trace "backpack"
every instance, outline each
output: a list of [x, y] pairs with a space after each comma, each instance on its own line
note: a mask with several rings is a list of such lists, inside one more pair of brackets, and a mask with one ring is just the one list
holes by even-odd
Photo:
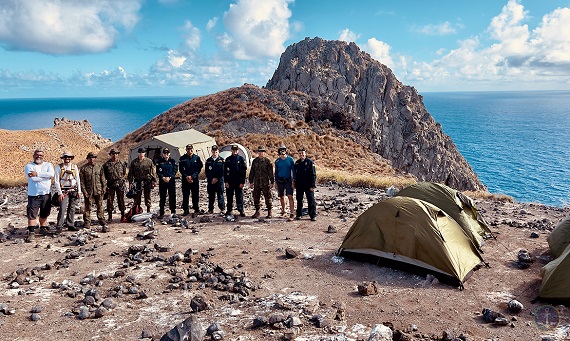
[[142, 213], [143, 211], [141, 207], [142, 206], [136, 205], [132, 207], [131, 208], [123, 217], [121, 221], [123, 223], [130, 222], [128, 223], [132, 222], [132, 219], [131, 218], [135, 215]]

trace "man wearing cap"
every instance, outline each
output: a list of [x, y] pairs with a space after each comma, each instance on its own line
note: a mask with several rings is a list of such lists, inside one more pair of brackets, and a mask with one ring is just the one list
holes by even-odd
[[107, 223], [112, 223], [113, 204], [115, 196], [117, 197], [117, 201], [118, 207], [121, 213], [121, 219], [124, 217], [126, 208], [125, 203], [125, 196], [127, 169], [126, 163], [119, 161], [118, 157], [119, 151], [113, 148], [109, 151], [110, 158], [102, 166], [107, 185], [106, 191], [107, 199], [107, 204], [106, 209], [108, 213]]
[[27, 164], [24, 169], [25, 175], [28, 181], [28, 187], [27, 191], [28, 197], [27, 210], [28, 234], [25, 240], [27, 242], [33, 241], [38, 218], [40, 225], [40, 232], [47, 232], [47, 219], [50, 214], [51, 208], [50, 198], [51, 194], [51, 181], [54, 176], [54, 168], [52, 164], [48, 162], [44, 162], [44, 151], [40, 149], [35, 149], [33, 156], [33, 161]]
[[237, 208], [241, 217], [245, 217], [243, 205], [243, 188], [245, 184], [247, 167], [244, 158], [238, 154], [239, 149], [237, 144], [232, 144], [231, 151], [232, 154], [225, 159], [224, 166], [225, 170], [224, 175], [227, 203], [226, 217], [232, 214], [233, 206], [233, 199], [235, 195]]
[[295, 177], [294, 166], [295, 162], [292, 157], [287, 155], [287, 148], [284, 146], [279, 146], [278, 151], [279, 156], [275, 162], [275, 181], [281, 205], [281, 216], [286, 216], [286, 207], [285, 196], [286, 194], [289, 202], [290, 212], [288, 220], [292, 221], [294, 217], [293, 183]]
[[205, 172], [207, 180], [208, 206], [208, 214], [213, 214], [215, 197], [217, 196], [218, 202], [218, 207], [221, 211], [223, 213], [225, 209], [224, 188], [224, 159], [219, 156], [219, 150], [217, 145], [213, 145], [211, 148], [211, 156], [206, 160], [205, 167]]
[[306, 157], [306, 148], [300, 148], [298, 152], [300, 157], [295, 163], [294, 169], [296, 174], [295, 185], [297, 205], [296, 214], [296, 220], [300, 219], [302, 215], [303, 195], [306, 195], [308, 206], [308, 211], [311, 221], [316, 221], [316, 205], [314, 196], [314, 192], [316, 185], [316, 172], [314, 162], [310, 159]]
[[59, 212], [58, 214], [56, 228], [59, 233], [66, 225], [69, 230], [76, 230], [74, 225], [75, 221], [75, 207], [81, 196], [81, 184], [78, 166], [70, 162], [74, 159], [74, 155], [71, 152], [65, 151], [60, 158], [64, 161], [55, 168], [55, 177], [54, 186], [59, 196]]
[[159, 193], [160, 197], [159, 204], [159, 218], [163, 218], [165, 209], [166, 198], [167, 192], [168, 194], [169, 207], [171, 215], [176, 213], [176, 203], [175, 180], [176, 173], [178, 172], [178, 165], [176, 161], [170, 157], [170, 151], [168, 148], [164, 148], [162, 154], [164, 156], [157, 161], [157, 175], [159, 179]]
[[131, 161], [128, 174], [129, 189], [135, 188], [137, 192], [136, 196], [134, 198], [133, 203], [135, 207], [141, 205], [142, 194], [144, 193], [144, 196], [147, 212], [150, 212], [151, 204], [151, 190], [156, 186], [156, 169], [154, 164], [150, 159], [146, 157], [144, 148], [138, 148], [138, 157]]
[[271, 188], [274, 182], [273, 167], [272, 163], [265, 155], [266, 149], [262, 146], [257, 148], [258, 157], [253, 160], [249, 176], [250, 188], [253, 188], [253, 197], [255, 212], [251, 218], [258, 218], [260, 215], [260, 197], [262, 193], [265, 199], [265, 204], [268, 211], [267, 218], [272, 218], [272, 201]]
[[80, 168], [81, 189], [84, 197], [84, 224], [85, 228], [89, 228], [91, 223], [91, 210], [92, 204], [96, 204], [98, 222], [102, 227], [102, 232], [108, 232], [108, 227], [104, 220], [103, 199], [104, 191], [106, 188], [106, 182], [104, 174], [100, 165], [95, 164], [95, 160], [97, 157], [93, 152], [89, 152], [86, 158], [88, 162]]
[[196, 214], [200, 214], [199, 205], [199, 175], [203, 166], [203, 163], [198, 155], [194, 154], [193, 145], [189, 144], [186, 147], [186, 154], [180, 157], [179, 161], [179, 165], [182, 181], [182, 190], [183, 198], [182, 203], [183, 215], [189, 215], [189, 201], [190, 193], [192, 193], [192, 208]]

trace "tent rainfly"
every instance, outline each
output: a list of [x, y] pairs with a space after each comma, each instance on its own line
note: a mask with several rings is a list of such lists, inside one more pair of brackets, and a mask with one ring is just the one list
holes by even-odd
[[559, 301], [570, 302], [570, 217], [568, 217], [556, 226], [556, 227], [549, 235], [547, 239], [551, 253], [555, 259], [545, 265], [542, 269], [542, 282], [538, 296], [542, 299], [552, 301]]
[[359, 216], [348, 232], [337, 254], [344, 257], [368, 262], [383, 266], [398, 268], [421, 275], [434, 274], [441, 282], [462, 287], [464, 282], [471, 274], [473, 269], [481, 263], [483, 259], [478, 249], [462, 228], [452, 217], [436, 206], [425, 201], [413, 198], [401, 196], [396, 196], [377, 203]]
[[193, 144], [194, 152], [196, 154], [205, 161], [211, 155], [211, 147], [216, 144], [215, 139], [194, 129], [189, 129], [187, 130], [179, 131], [155, 136], [149, 139], [143, 141], [131, 148], [129, 155], [129, 163], [138, 156], [137, 154], [137, 150], [142, 147], [147, 151], [147, 157], [155, 161], [161, 157], [162, 150], [166, 147], [171, 151], [171, 157], [176, 160], [186, 153], [185, 148], [187, 144]]
[[407, 187], [397, 193], [397, 196], [404, 196], [419, 199], [430, 203], [436, 206], [452, 217], [463, 229], [467, 235], [480, 250], [485, 238], [492, 237], [492, 233], [487, 224], [476, 208], [472, 199], [458, 191], [442, 184], [430, 182], [421, 182]]

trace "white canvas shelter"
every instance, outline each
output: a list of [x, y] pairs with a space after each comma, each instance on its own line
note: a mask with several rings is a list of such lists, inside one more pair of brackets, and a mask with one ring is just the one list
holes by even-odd
[[190, 129], [186, 130], [180, 131], [155, 136], [149, 139], [142, 141], [130, 149], [129, 162], [138, 156], [137, 153], [138, 149], [142, 147], [147, 151], [147, 157], [154, 161], [162, 156], [162, 150], [168, 147], [171, 153], [171, 158], [177, 160], [186, 153], [185, 148], [187, 144], [192, 144], [194, 149], [194, 153], [198, 155], [204, 162], [211, 155], [211, 147], [216, 144], [215, 139], [194, 129]]
[[[243, 145], [236, 143], [235, 143], [238, 147], [238, 155], [241, 155], [244, 159], [248, 168], [249, 169], [250, 169], [252, 161], [253, 161], [252, 155], [248, 148], [244, 147]], [[220, 148], [220, 156], [225, 159], [229, 156], [231, 155], [231, 146], [234, 144], [230, 144]]]

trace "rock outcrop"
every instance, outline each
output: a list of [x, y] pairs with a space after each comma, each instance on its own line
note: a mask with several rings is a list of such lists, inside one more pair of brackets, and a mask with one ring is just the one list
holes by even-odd
[[[485, 188], [464, 158], [458, 151], [450, 137], [444, 134], [439, 123], [435, 121], [424, 106], [422, 98], [413, 87], [404, 85], [397, 79], [388, 67], [375, 60], [368, 54], [360, 50], [356, 44], [339, 41], [327, 41], [320, 38], [306, 39], [288, 47], [281, 57], [279, 65], [272, 78], [268, 82], [265, 88], [281, 91], [285, 93], [295, 91], [306, 93], [313, 98], [312, 110], [306, 110], [306, 122], [329, 119], [337, 128], [361, 133], [369, 139], [371, 151], [392, 162], [393, 167], [414, 175], [420, 180], [442, 182], [451, 187], [462, 190], [479, 190]], [[314, 110], [321, 107], [327, 110]]]

